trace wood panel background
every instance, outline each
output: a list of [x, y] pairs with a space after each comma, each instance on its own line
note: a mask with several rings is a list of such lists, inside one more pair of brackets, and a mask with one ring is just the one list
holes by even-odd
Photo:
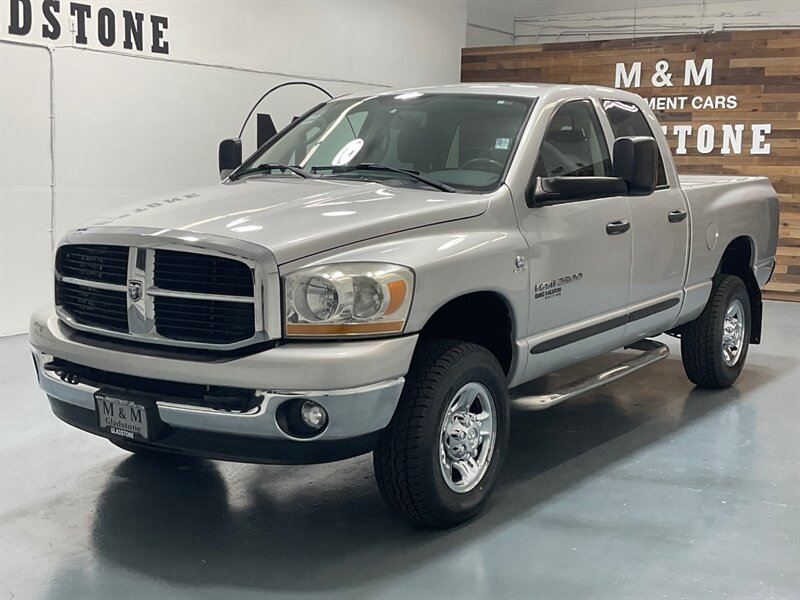
[[[725, 32], [702, 35], [493, 47], [469, 48], [462, 50], [462, 82], [531, 82], [615, 85], [615, 63], [624, 62], [629, 70], [634, 61], [642, 61], [641, 87], [628, 89], [647, 98], [661, 96], [737, 96], [738, 106], [734, 109], [707, 110], [655, 111], [658, 119], [669, 127], [668, 137], [679, 173], [764, 175], [769, 177], [780, 197], [781, 211], [777, 267], [765, 293], [766, 298], [800, 301], [800, 29]], [[693, 58], [699, 68], [705, 58], [714, 59], [712, 85], [682, 87], [685, 61]], [[720, 155], [722, 123], [745, 125], [742, 155]], [[769, 155], [750, 155], [750, 124], [771, 123], [772, 131], [765, 139], [772, 147]], [[696, 138], [698, 127], [706, 122], [717, 128], [713, 153], [703, 154], [697, 151]], [[687, 155], [674, 155], [677, 139], [671, 132], [674, 124], [693, 124], [694, 131], [687, 144]], [[670, 63], [674, 87], [655, 87], [651, 81], [656, 62], [663, 59]]]

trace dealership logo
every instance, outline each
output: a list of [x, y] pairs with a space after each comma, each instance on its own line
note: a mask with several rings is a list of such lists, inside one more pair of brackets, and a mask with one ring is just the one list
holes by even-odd
[[135, 280], [130, 280], [128, 284], [128, 294], [130, 298], [133, 302], [138, 302], [142, 298], [143, 292], [143, 286], [142, 282]]
[[146, 47], [153, 54], [170, 54], [170, 45], [166, 38], [169, 22], [168, 17], [131, 10], [122, 10], [80, 2], [62, 2], [56, 0], [9, 0], [7, 34], [15, 36], [39, 36], [46, 41], [56, 41], [63, 37], [72, 37], [75, 45], [88, 45], [90, 41], [99, 43], [103, 48], [133, 50], [144, 53]]
[[[720, 111], [737, 109], [740, 101], [736, 95], [711, 95], [704, 92], [702, 88], [713, 85], [714, 58], [704, 58], [700, 64], [694, 58], [683, 61], [682, 77], [673, 72], [674, 68], [667, 60], [656, 60], [649, 77], [650, 85], [662, 93], [672, 87], [699, 88], [698, 92], [693, 94], [665, 96], [652, 96], [646, 99], [650, 108], [654, 111], [666, 112], [670, 111], [683, 112], [690, 110], [699, 111], [707, 110]], [[687, 145], [691, 143], [699, 154], [710, 154], [716, 149], [723, 155], [739, 155], [745, 153], [752, 155], [765, 155], [771, 153], [771, 146], [766, 137], [773, 131], [771, 123], [703, 123], [697, 127], [693, 124], [674, 124], [670, 129], [666, 124], [661, 127], [665, 135], [676, 138], [675, 155], [687, 155]], [[641, 88], [643, 76], [642, 61], [637, 61], [630, 64], [616, 62], [614, 87], [619, 88]], [[745, 129], [749, 129], [749, 140], [745, 139]]]
[[[713, 59], [709, 58], [704, 60], [699, 68], [695, 60], [689, 59], [684, 62], [683, 86], [712, 85]], [[615, 70], [615, 87], [641, 87], [642, 61], [636, 61], [629, 68], [623, 63], [617, 63]], [[655, 63], [653, 74], [650, 79], [651, 83], [654, 87], [670, 87], [674, 85], [673, 76], [669, 62], [665, 60], [660, 60]]]

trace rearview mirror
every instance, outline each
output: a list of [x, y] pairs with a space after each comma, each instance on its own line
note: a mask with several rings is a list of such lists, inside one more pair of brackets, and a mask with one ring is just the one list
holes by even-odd
[[627, 185], [629, 195], [642, 196], [652, 194], [656, 187], [658, 163], [658, 149], [655, 139], [651, 137], [638, 136], [636, 137], [621, 137], [616, 140], [613, 147], [613, 175], [623, 180]]
[[223, 140], [219, 145], [218, 156], [218, 163], [221, 180], [226, 179], [230, 174], [242, 164], [242, 141], [237, 138]]
[[575, 177], [570, 176], [564, 177], [536, 178], [535, 188], [528, 194], [528, 206], [539, 206], [553, 204], [575, 200], [582, 200], [612, 196], [625, 195], [628, 190], [625, 182], [615, 177]]

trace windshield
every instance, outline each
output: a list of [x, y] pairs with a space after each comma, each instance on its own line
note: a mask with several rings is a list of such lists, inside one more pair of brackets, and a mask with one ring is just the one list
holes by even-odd
[[264, 168], [270, 165], [294, 166], [313, 176], [381, 180], [393, 185], [428, 186], [432, 183], [441, 189], [491, 190], [500, 183], [534, 99], [528, 98], [457, 94], [426, 94], [415, 92], [396, 95], [330, 101], [293, 125], [266, 149], [250, 158], [239, 170], [240, 174], [252, 170], [268, 174], [286, 173], [286, 169]]

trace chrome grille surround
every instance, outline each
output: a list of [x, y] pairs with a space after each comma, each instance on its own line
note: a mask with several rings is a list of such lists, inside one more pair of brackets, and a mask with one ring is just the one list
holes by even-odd
[[[125, 292], [127, 301], [128, 331], [124, 332], [81, 323], [62, 306], [56, 305], [56, 311], [60, 319], [76, 330], [132, 341], [180, 347], [215, 349], [235, 349], [256, 343], [281, 338], [280, 285], [277, 265], [273, 253], [259, 245], [232, 238], [174, 230], [144, 228], [103, 226], [78, 229], [67, 234], [58, 246], [86, 244], [127, 246], [129, 249], [126, 284], [115, 284], [63, 276], [56, 270], [55, 277], [57, 281], [92, 288]], [[253, 304], [254, 332], [251, 337], [233, 342], [216, 343], [175, 339], [159, 334], [156, 327], [155, 302], [156, 297], [182, 298], [189, 300]], [[198, 293], [157, 288], [154, 282], [155, 250], [168, 250], [230, 259], [246, 264], [253, 276], [253, 296]], [[135, 302], [128, 291], [129, 282], [141, 282], [142, 298]]]

